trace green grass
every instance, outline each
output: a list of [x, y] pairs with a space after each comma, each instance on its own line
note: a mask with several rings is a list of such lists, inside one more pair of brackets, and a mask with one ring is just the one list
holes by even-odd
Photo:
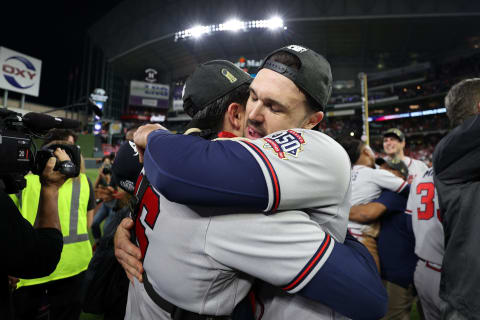
[[93, 168], [95, 169], [87, 169], [86, 168], [85, 173], [90, 180], [91, 180], [92, 184], [94, 183], [98, 175], [98, 169]]

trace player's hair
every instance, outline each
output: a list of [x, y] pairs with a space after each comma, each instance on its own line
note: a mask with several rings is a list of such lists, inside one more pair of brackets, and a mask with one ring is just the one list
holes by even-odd
[[51, 142], [52, 141], [58, 140], [62, 140], [64, 141], [68, 140], [68, 137], [71, 136], [73, 137], [75, 144], [77, 140], [77, 135], [73, 130], [69, 129], [51, 129], [48, 134], [42, 145], [43, 146]]
[[352, 166], [357, 162], [360, 157], [361, 152], [363, 147], [365, 143], [358, 139], [352, 138], [348, 137], [350, 138], [345, 138], [339, 141], [339, 142], [346, 151], [350, 159], [351, 164]]
[[[249, 94], [249, 84], [245, 83], [222, 97], [205, 106], [193, 116], [192, 122], [188, 126], [188, 128], [198, 128], [202, 130], [199, 135], [205, 138], [210, 139], [215, 138], [218, 132], [221, 130], [225, 113], [231, 103], [237, 103], [245, 107]], [[192, 101], [189, 99], [184, 102], [184, 108], [187, 109], [191, 107]]]
[[478, 113], [478, 105], [480, 101], [480, 78], [464, 79], [453, 86], [449, 91], [445, 98], [445, 104], [447, 115], [449, 119], [451, 128], [454, 128], [460, 125], [468, 118]]
[[[268, 60], [272, 60], [280, 63], [296, 70], [300, 70], [301, 66], [301, 62], [299, 58], [292, 54], [286, 51], [279, 51], [271, 56]], [[307, 102], [308, 107], [309, 107], [311, 112], [315, 112], [320, 110], [324, 110], [324, 106], [319, 105], [306, 91], [301, 88], [298, 89], [305, 95]]]

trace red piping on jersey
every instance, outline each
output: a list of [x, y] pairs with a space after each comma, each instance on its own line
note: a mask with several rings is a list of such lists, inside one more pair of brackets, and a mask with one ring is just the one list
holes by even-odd
[[412, 210], [406, 209], [405, 208], [405, 212], [408, 213], [412, 213]]
[[408, 181], [404, 181], [402, 184], [396, 191], [397, 192], [401, 191], [407, 182]]
[[279, 197], [280, 193], [278, 180], [275, 172], [272, 165], [268, 159], [260, 149], [249, 141], [242, 141], [246, 143], [255, 150], [256, 150], [259, 155], [264, 159], [264, 161], [267, 165], [269, 170], [270, 170], [274, 185], [275, 195], [275, 202], [272, 208], [272, 211], [278, 210], [277, 209], [279, 205]]
[[256, 311], [256, 303], [255, 294], [253, 290], [252, 288], [248, 294], [248, 297], [253, 314], [255, 315]]
[[137, 195], [139, 186], [143, 178], [143, 174], [141, 173], [137, 179], [134, 191], [134, 194]]
[[230, 132], [226, 131], [222, 131], [218, 133], [218, 138], [233, 138], [237, 137], [237, 136]]
[[301, 274], [292, 282], [287, 286], [282, 288], [282, 290], [287, 291], [291, 289], [296, 286], [299, 282], [303, 280], [305, 276], [309, 273], [310, 269], [311, 269], [316, 265], [318, 261], [323, 255], [330, 242], [331, 239], [329, 234], [326, 234], [326, 238], [323, 245], [314, 258]]

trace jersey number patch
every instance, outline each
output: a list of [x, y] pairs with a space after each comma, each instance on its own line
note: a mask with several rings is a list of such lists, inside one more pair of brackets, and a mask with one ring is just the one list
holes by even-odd
[[144, 259], [147, 248], [148, 248], [149, 242], [145, 232], [147, 227], [153, 230], [156, 222], [159, 215], [160, 209], [160, 203], [159, 196], [154, 192], [150, 186], [146, 190], [142, 198], [137, 216], [137, 220], [135, 226], [135, 230], [138, 243], [141, 250], [142, 256], [142, 260]]
[[[434, 200], [435, 194], [435, 188], [433, 183], [430, 182], [426, 183], [418, 183], [416, 190], [417, 195], [421, 195], [421, 204], [423, 205], [423, 209], [421, 208], [417, 208], [418, 220], [430, 220], [434, 216], [435, 206]], [[439, 220], [442, 221], [439, 209], [437, 209], [436, 214]]]

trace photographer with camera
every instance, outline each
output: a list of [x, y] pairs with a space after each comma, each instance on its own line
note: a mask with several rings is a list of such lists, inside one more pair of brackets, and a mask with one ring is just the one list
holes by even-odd
[[95, 241], [95, 246], [98, 244], [102, 234], [100, 227], [101, 223], [105, 220], [104, 228], [110, 224], [113, 213], [113, 209], [116, 204], [114, 184], [112, 180], [112, 163], [116, 154], [112, 153], [108, 156], [104, 156], [102, 159], [102, 164], [99, 169], [98, 175], [94, 185], [96, 197], [96, 201], [99, 207], [94, 216], [91, 228]]
[[[67, 178], [59, 171], [53, 171], [57, 159], [50, 157], [40, 178], [40, 185], [37, 217], [33, 226], [22, 216], [12, 200], [4, 191], [0, 191], [0, 207], [7, 216], [6, 223], [1, 223], [5, 228], [8, 244], [7, 248], [6, 269], [7, 275], [14, 277], [32, 278], [44, 276], [53, 272], [60, 259], [63, 243], [58, 211], [58, 197], [60, 188]], [[5, 315], [8, 320], [11, 316], [10, 301], [10, 292], [7, 292], [7, 299], [1, 299], [2, 303], [0, 314]], [[66, 152], [58, 148], [53, 152], [60, 162], [70, 160]], [[11, 278], [10, 282], [15, 286], [17, 281]]]
[[[50, 319], [79, 319], [83, 297], [82, 289], [85, 275], [85, 271], [92, 256], [92, 252], [87, 230], [88, 224], [88, 213], [93, 214], [94, 202], [93, 190], [83, 170], [82, 160], [78, 146], [74, 145], [69, 137], [62, 137], [66, 140], [51, 140], [60, 137], [54, 129], [47, 138], [46, 143], [37, 154], [41, 152], [47, 153], [56, 148], [64, 149], [72, 160], [71, 176], [58, 191], [58, 210], [59, 220], [62, 227], [63, 241], [64, 245], [60, 260], [55, 270], [47, 277], [32, 279], [21, 279], [13, 295], [13, 303], [15, 311], [15, 319], [33, 319], [44, 316]], [[17, 195], [18, 205], [24, 217], [32, 224], [37, 220], [36, 208], [38, 207], [40, 183], [39, 175], [29, 174], [25, 176], [26, 182], [25, 189]]]

